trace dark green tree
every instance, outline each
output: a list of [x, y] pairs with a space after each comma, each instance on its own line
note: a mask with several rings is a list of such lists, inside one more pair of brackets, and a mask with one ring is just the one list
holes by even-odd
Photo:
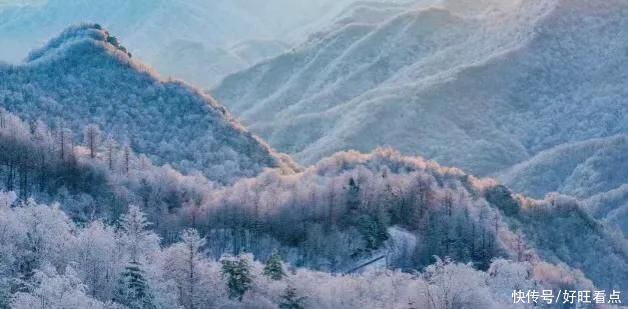
[[236, 258], [228, 258], [221, 260], [223, 277], [226, 277], [229, 297], [231, 299], [237, 299], [241, 301], [244, 294], [251, 288], [252, 280], [248, 263], [244, 258], [240, 257]]
[[385, 222], [378, 217], [366, 214], [362, 215], [359, 215], [357, 219], [357, 228], [362, 235], [366, 243], [367, 249], [373, 250], [379, 248], [384, 241], [388, 238]]
[[126, 306], [131, 309], [152, 309], [156, 308], [150, 289], [149, 285], [144, 276], [144, 273], [139, 262], [131, 261], [125, 269], [120, 278], [117, 291], [114, 299], [116, 302]]
[[360, 187], [353, 178], [352, 176], [349, 181], [349, 183], [347, 187], [347, 207], [349, 211], [355, 211], [359, 209], [361, 203], [360, 196]]
[[283, 295], [281, 295], [281, 300], [279, 306], [280, 309], [305, 309], [305, 302], [307, 298], [303, 296], [298, 296], [296, 289], [293, 287], [288, 286], [285, 291]]
[[493, 205], [503, 211], [506, 216], [514, 216], [518, 214], [520, 209], [519, 203], [513, 198], [510, 190], [506, 187], [502, 185], [497, 185], [497, 186], [490, 188], [486, 191], [486, 200]]
[[282, 261], [281, 257], [277, 251], [275, 250], [268, 259], [264, 267], [263, 274], [269, 277], [274, 280], [280, 280], [286, 275], [283, 268]]

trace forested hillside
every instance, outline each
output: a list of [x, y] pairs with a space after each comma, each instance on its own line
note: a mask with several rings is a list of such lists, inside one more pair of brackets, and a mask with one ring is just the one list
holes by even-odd
[[99, 126], [98, 134], [110, 135], [116, 141], [129, 143], [133, 149], [146, 155], [157, 164], [170, 164], [183, 172], [200, 171], [210, 179], [228, 183], [242, 176], [253, 176], [266, 167], [284, 167], [287, 171], [295, 168], [288, 157], [278, 154], [242, 127], [217, 103], [210, 97], [183, 83], [161, 80], [147, 67], [132, 60], [125, 49], [116, 38], [97, 25], [83, 25], [70, 28], [41, 48], [30, 53], [25, 64], [0, 66], [0, 106], [30, 121], [40, 120], [59, 132], [67, 128], [78, 134], [89, 124]]
[[580, 142], [566, 144], [541, 152], [537, 155], [498, 174], [499, 179], [515, 190], [530, 196], [541, 198], [547, 193], [556, 191], [582, 198], [586, 198], [596, 194], [609, 191], [628, 183], [625, 172], [628, 168], [624, 159], [628, 144], [628, 135], [617, 135], [612, 137], [588, 140]]
[[480, 308], [514, 308], [508, 295], [514, 289], [537, 288], [574, 288], [591, 289], [592, 285], [575, 273], [571, 273], [546, 263], [515, 262], [498, 259], [493, 262], [487, 272], [478, 271], [471, 266], [446, 260], [438, 260], [418, 275], [387, 270], [372, 270], [361, 274], [339, 275], [303, 269], [294, 269], [283, 263], [276, 252], [263, 264], [254, 260], [251, 255], [223, 256], [218, 262], [204, 255], [206, 243], [195, 230], [183, 230], [178, 242], [168, 246], [159, 246], [159, 236], [147, 229], [151, 225], [136, 207], [131, 207], [115, 227], [96, 221], [84, 227], [77, 226], [56, 207], [29, 203], [10, 208], [6, 206], [13, 198], [3, 193], [0, 197], [0, 222], [3, 227], [0, 234], [0, 244], [5, 250], [0, 251], [0, 307], [10, 306], [17, 309], [84, 308], [296, 308], [445, 308], [449, 306]]
[[403, 4], [357, 2], [342, 13], [336, 24], [318, 32], [296, 49], [226, 78], [212, 93], [245, 124], [278, 149], [290, 153], [300, 162], [311, 163], [336, 151], [347, 148], [368, 151], [382, 145], [391, 146], [405, 154], [419, 154], [446, 165], [456, 166], [476, 175], [495, 177], [514, 190], [539, 199], [554, 191], [584, 199], [597, 195], [587, 206], [597, 218], [625, 227], [626, 202], [620, 198], [621, 187], [626, 185], [624, 159], [627, 110], [625, 104], [627, 79], [621, 64], [628, 60], [628, 42], [624, 33], [628, 23], [628, 7], [624, 1], [593, 2], [576, 0], [510, 1], [413, 1]]
[[514, 190], [533, 197], [542, 197], [551, 192], [560, 192], [571, 195], [584, 200], [584, 205], [595, 217], [603, 220], [610, 224], [619, 226], [624, 232], [628, 234], [628, 220], [626, 220], [628, 198], [626, 186], [628, 182], [625, 171], [627, 170], [625, 155], [628, 150], [628, 139], [624, 134], [605, 138], [593, 139], [581, 142], [571, 143], [558, 146], [540, 153], [534, 157], [497, 174], [498, 178]]
[[[326, 159], [300, 173], [285, 175], [278, 170], [268, 170], [256, 177], [242, 179], [229, 186], [217, 185], [200, 175], [184, 176], [169, 167], [155, 167], [147, 157], [135, 155], [129, 146], [117, 147], [114, 140], [96, 149], [97, 143], [87, 129], [80, 146], [62, 140], [72, 132], [59, 135], [46, 129], [42, 122], [27, 124], [3, 111], [0, 133], [0, 147], [4, 148], [0, 173], [4, 190], [14, 190], [17, 200], [5, 203], [14, 206], [39, 200], [60, 203], [58, 207], [82, 227], [96, 221], [117, 225], [129, 205], [137, 205], [152, 223], [151, 228], [166, 245], [177, 242], [179, 233], [187, 228], [194, 228], [204, 240], [203, 252], [215, 260], [226, 254], [251, 253], [263, 261], [277, 249], [291, 265], [341, 273], [368, 259], [384, 255], [388, 267], [410, 270], [420, 270], [438, 261], [435, 257], [448, 258], [460, 263], [469, 263], [479, 270], [488, 271], [494, 258], [505, 258], [539, 267], [549, 262], [563, 268], [560, 272], [570, 273], [577, 268], [598, 287], [623, 286], [627, 281], [628, 248], [624, 239], [589, 216], [576, 201], [556, 195], [540, 202], [512, 195], [509, 190], [489, 180], [479, 180], [456, 169], [446, 168], [422, 159], [403, 157], [391, 150], [379, 150], [371, 154], [341, 153]], [[553, 278], [552, 286], [568, 287], [572, 280]]]

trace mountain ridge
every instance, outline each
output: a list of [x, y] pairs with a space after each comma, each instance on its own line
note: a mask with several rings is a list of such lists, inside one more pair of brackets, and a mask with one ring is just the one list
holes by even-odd
[[[378, 145], [392, 146], [406, 154], [429, 157], [447, 165], [459, 166], [477, 175], [488, 175], [525, 160], [540, 151], [562, 143], [612, 135], [628, 131], [620, 117], [623, 107], [616, 103], [625, 96], [623, 88], [628, 78], [618, 70], [627, 53], [622, 53], [627, 44], [620, 36], [628, 19], [624, 18], [625, 3], [618, 1], [591, 4], [584, 1], [515, 1], [507, 9], [462, 15], [462, 20], [444, 28], [423, 26], [401, 37], [391, 45], [375, 41], [360, 48], [362, 57], [357, 53], [342, 57], [330, 52], [324, 40], [339, 37], [338, 46], [357, 46], [363, 36], [351, 38], [344, 23], [323, 39], [312, 40], [312, 44], [226, 78], [212, 93], [234, 112], [238, 119], [279, 149], [292, 154], [297, 160], [308, 163], [337, 150], [349, 148], [367, 151]], [[312, 59], [313, 55], [332, 59], [317, 65], [312, 73], [303, 74], [301, 81], [293, 82], [298, 73], [284, 68]], [[606, 127], [579, 125], [597, 119], [596, 123], [608, 123]], [[261, 83], [272, 75], [277, 85]], [[287, 121], [269, 121], [271, 115], [278, 115]], [[426, 55], [414, 51], [428, 49]], [[400, 26], [395, 33], [404, 34]], [[564, 127], [558, 127], [557, 122], [565, 123]], [[453, 143], [464, 147], [450, 147]]]
[[[29, 61], [22, 65], [10, 65], [0, 69], [0, 73], [7, 82], [0, 86], [0, 101], [7, 110], [27, 119], [38, 113], [46, 115], [45, 121], [52, 126], [59, 125], [60, 120], [76, 130], [90, 120], [103, 128], [105, 133], [113, 135], [119, 140], [129, 140], [138, 151], [145, 153], [160, 164], [170, 163], [184, 171], [195, 169], [202, 170], [213, 180], [234, 181], [233, 176], [241, 174], [252, 176], [264, 167], [284, 167], [286, 171], [298, 169], [289, 157], [278, 153], [243, 127], [214, 99], [182, 81], [163, 80], [150, 68], [131, 59], [122, 46], [97, 24], [87, 24], [70, 28], [44, 47], [30, 54]], [[219, 170], [225, 162], [233, 166], [222, 171], [223, 175], [210, 176], [209, 171]], [[191, 147], [201, 153], [194, 156]], [[178, 123], [177, 127], [166, 126], [170, 123]], [[140, 123], [151, 129], [147, 133]], [[243, 151], [233, 151], [238, 147], [243, 147]], [[151, 121], [150, 117], [155, 117], [159, 122]]]

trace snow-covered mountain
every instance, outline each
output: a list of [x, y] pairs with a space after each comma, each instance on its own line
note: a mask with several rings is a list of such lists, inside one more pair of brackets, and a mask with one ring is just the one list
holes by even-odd
[[547, 0], [537, 1], [420, 1], [399, 13], [399, 6], [362, 4], [363, 9], [354, 11], [334, 28], [317, 34], [299, 48], [226, 78], [212, 93], [244, 123], [278, 149], [289, 152], [302, 162], [310, 162], [340, 149], [354, 148], [365, 152], [379, 145], [390, 145], [408, 154], [417, 154], [482, 175], [491, 174], [528, 159], [540, 152], [564, 143], [581, 141], [628, 132], [628, 106], [623, 103], [627, 95], [628, 76], [622, 65], [628, 61], [628, 4], [624, 1]]
[[[190, 42], [210, 51], [228, 48], [232, 44], [250, 40], [278, 40], [292, 43], [298, 41], [308, 31], [328, 22], [344, 5], [353, 0], [328, 0], [306, 1], [278, 0], [260, 1], [236, 0], [111, 0], [107, 1], [89, 0], [68, 1], [64, 0], [42, 0], [29, 2], [0, 1], [0, 60], [15, 63], [21, 61], [27, 52], [37, 47], [70, 25], [84, 22], [99, 23], [120, 37], [134, 55], [163, 72], [205, 88], [212, 86], [214, 81], [223, 76], [210, 76], [217, 73], [233, 73], [234, 71], [211, 70], [212, 66], [222, 66], [221, 59], [213, 60], [202, 54], [197, 58], [164, 59], [160, 57], [184, 46], [176, 46], [179, 41]], [[201, 76], [188, 66], [191, 61], [199, 63], [200, 69], [208, 65], [207, 77]], [[264, 53], [266, 47], [252, 44], [253, 48], [260, 47], [260, 53]], [[193, 51], [185, 53], [186, 58], [197, 56]], [[236, 67], [237, 71], [245, 67]]]
[[69, 28], [42, 48], [31, 52], [24, 64], [0, 66], [0, 106], [28, 120], [42, 119], [49, 125], [57, 128], [66, 127], [78, 132], [88, 124], [92, 123], [99, 126], [102, 131], [119, 141], [128, 140], [135, 150], [145, 154], [159, 164], [170, 164], [184, 172], [200, 170], [210, 179], [228, 183], [242, 176], [253, 176], [266, 167], [282, 167], [293, 169], [288, 156], [278, 154], [234, 121], [225, 109], [208, 96], [194, 88], [183, 83], [162, 80], [148, 68], [130, 58], [114, 37], [97, 25], [85, 25]]

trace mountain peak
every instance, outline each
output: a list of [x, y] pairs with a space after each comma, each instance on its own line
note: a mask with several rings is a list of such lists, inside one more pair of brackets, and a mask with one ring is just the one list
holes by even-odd
[[99, 50], [125, 58], [129, 58], [132, 56], [123, 45], [121, 45], [116, 37], [112, 35], [104, 28], [100, 25], [95, 23], [85, 23], [69, 27], [58, 35], [50, 40], [44, 46], [29, 53], [25, 60], [28, 63], [65, 54], [72, 48], [91, 48], [95, 47]]
[[184, 82], [162, 79], [148, 67], [138, 61], [131, 60], [128, 53], [107, 30], [95, 24], [84, 24], [68, 28], [41, 48], [30, 53], [24, 64], [0, 69], [0, 101], [5, 109], [29, 120], [40, 119], [50, 126], [62, 125], [76, 132], [88, 125], [95, 125], [116, 140], [128, 140], [134, 150], [146, 155], [157, 164], [168, 164], [185, 173], [200, 171], [211, 180], [223, 183], [230, 183], [241, 177], [250, 177], [268, 167], [291, 171], [297, 168], [290, 158], [274, 151], [271, 147], [245, 129], [214, 99]]

